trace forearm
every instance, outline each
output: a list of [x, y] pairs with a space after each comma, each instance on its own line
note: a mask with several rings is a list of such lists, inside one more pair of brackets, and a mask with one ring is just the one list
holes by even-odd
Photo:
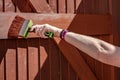
[[[117, 48], [111, 44], [110, 44], [106, 42], [92, 37], [78, 34], [70, 32], [68, 32], [65, 36], [65, 41], [66, 41], [76, 47], [80, 50], [86, 53], [90, 56], [104, 63], [106, 63], [112, 65], [118, 65], [116, 66], [120, 65], [120, 57], [119, 60], [118, 57], [119, 56], [120, 56], [119, 52], [116, 50]], [[115, 58], [116, 60], [117, 58], [118, 60], [116, 63], [114, 62]], [[118, 63], [119, 61], [119, 65]]]

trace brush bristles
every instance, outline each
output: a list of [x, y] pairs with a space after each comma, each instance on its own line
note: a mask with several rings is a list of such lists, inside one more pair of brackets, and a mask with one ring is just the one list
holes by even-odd
[[25, 19], [19, 16], [16, 16], [14, 20], [13, 20], [8, 32], [8, 37], [11, 38], [17, 38], [19, 36], [19, 32], [25, 20]]

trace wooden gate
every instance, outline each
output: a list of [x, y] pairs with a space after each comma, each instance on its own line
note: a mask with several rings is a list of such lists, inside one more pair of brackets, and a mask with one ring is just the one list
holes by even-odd
[[[95, 60], [84, 53], [83, 53], [74, 47], [70, 45], [64, 41], [62, 41], [58, 38], [52, 39], [42, 39], [37, 36], [34, 34], [30, 34], [28, 39], [0, 39], [0, 80], [40, 80], [93, 80], [116, 80], [115, 75], [115, 67], [105, 64], [102, 63]], [[15, 15], [19, 15], [23, 17], [28, 19], [32, 19], [35, 24], [39, 24], [48, 23], [59, 27], [65, 29], [78, 33], [88, 35], [102, 39], [111, 43], [113, 43], [113, 38], [112, 19], [110, 15], [111, 13], [111, 1], [107, 0], [81, 0], [83, 1], [77, 0], [27, 0], [29, 1], [21, 0], [1, 0], [0, 6], [0, 10], [2, 13], [0, 13], [0, 18], [1, 16], [0, 23], [1, 27], [5, 29], [9, 28], [10, 23], [13, 19]], [[21, 12], [36, 12], [34, 13], [19, 13]], [[13, 12], [20, 12], [18, 13], [8, 13], [12, 11]], [[63, 14], [52, 14], [54, 13], [65, 13]], [[0, 34], [0, 35], [4, 35], [4, 33], [2, 30], [0, 30], [3, 34]], [[9, 20], [8, 23], [4, 22], [8, 20]], [[37, 14], [39, 13], [45, 13], [43, 14]], [[73, 13], [71, 14], [65, 14], [67, 13]], [[45, 14], [48, 13], [50, 14]]]

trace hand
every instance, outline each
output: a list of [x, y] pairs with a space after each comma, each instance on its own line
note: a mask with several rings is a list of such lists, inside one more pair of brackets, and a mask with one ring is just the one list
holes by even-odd
[[48, 24], [44, 24], [42, 25], [35, 25], [31, 28], [30, 32], [31, 31], [35, 30], [35, 33], [42, 38], [47, 38], [49, 37], [45, 36], [45, 33], [48, 32], [53, 32], [54, 34], [54, 36], [59, 37], [62, 30], [63, 29], [58, 28]]

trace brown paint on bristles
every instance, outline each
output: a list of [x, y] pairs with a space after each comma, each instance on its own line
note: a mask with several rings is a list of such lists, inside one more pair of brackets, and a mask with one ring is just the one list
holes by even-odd
[[8, 38], [18, 38], [19, 35], [18, 35], [21, 28], [25, 20], [25, 19], [17, 15], [18, 16], [15, 16], [14, 20], [13, 20], [8, 32]]

